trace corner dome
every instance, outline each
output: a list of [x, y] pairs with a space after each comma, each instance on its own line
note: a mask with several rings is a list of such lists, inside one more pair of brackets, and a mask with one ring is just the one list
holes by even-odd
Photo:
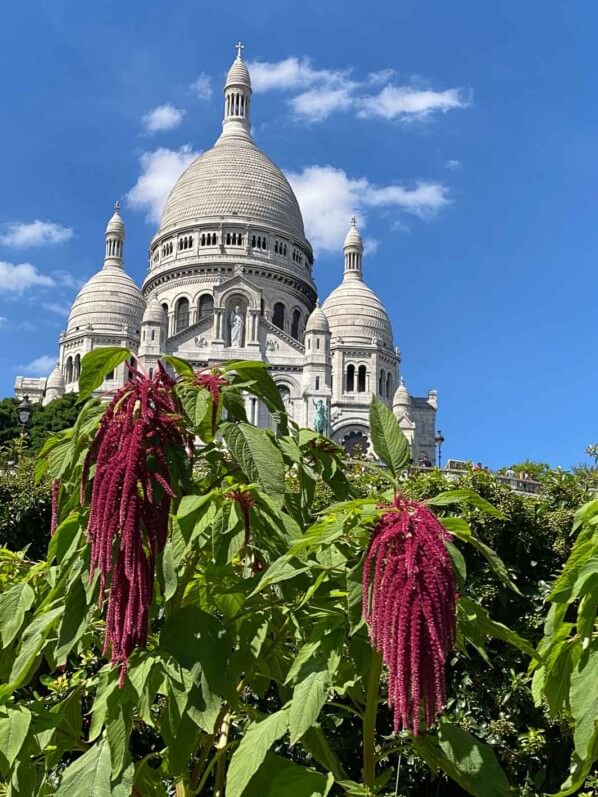
[[305, 329], [305, 333], [330, 333], [330, 329], [328, 321], [324, 312], [318, 303], [310, 315], [309, 315]]
[[120, 266], [105, 264], [103, 268], [89, 279], [80, 290], [72, 306], [67, 323], [67, 334], [91, 327], [95, 331], [101, 330], [106, 332], [121, 333], [126, 325], [134, 335], [139, 329], [145, 307], [145, 303], [141, 292], [132, 278]]
[[65, 386], [65, 382], [63, 374], [61, 370], [58, 361], [48, 378], [46, 384], [46, 390], [52, 388], [60, 390], [64, 390]]
[[396, 390], [393, 399], [393, 408], [398, 407], [411, 407], [411, 399], [406, 387], [403, 377], [401, 377], [399, 385]]
[[356, 222], [355, 217], [351, 226], [345, 238], [343, 248], [345, 249], [350, 247], [358, 249], [363, 252], [363, 243], [362, 238], [356, 226]]
[[142, 318], [142, 324], [147, 323], [167, 324], [167, 317], [164, 308], [160, 303], [156, 295], [154, 294], [147, 304], [145, 311]]
[[225, 85], [227, 86], [235, 85], [239, 85], [251, 88], [250, 74], [246, 65], [239, 55], [235, 60], [228, 72]]
[[124, 222], [120, 214], [120, 203], [116, 200], [114, 208], [114, 213], [108, 222], [106, 229], [106, 234], [117, 234], [124, 237], [125, 229]]
[[393, 349], [393, 338], [391, 325], [385, 308], [382, 302], [374, 292], [360, 279], [345, 279], [338, 287], [333, 290], [323, 304], [322, 309], [328, 321], [333, 338], [341, 338], [348, 343], [364, 343], [371, 344], [373, 338], [379, 339], [389, 349]]
[[161, 218], [160, 233], [181, 225], [212, 220], [218, 224], [223, 217], [236, 217], [240, 220], [247, 220], [284, 233], [305, 242], [304, 224], [298, 202], [290, 185], [280, 169], [250, 140], [222, 137], [213, 148], [202, 154], [188, 166], [172, 189]]

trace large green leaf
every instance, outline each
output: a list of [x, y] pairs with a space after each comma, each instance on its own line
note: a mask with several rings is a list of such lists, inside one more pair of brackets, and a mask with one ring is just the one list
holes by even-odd
[[85, 354], [81, 362], [81, 372], [79, 380], [79, 401], [88, 398], [97, 388], [101, 386], [106, 376], [131, 355], [130, 351], [121, 347], [100, 347]]
[[508, 797], [511, 793], [509, 782], [494, 753], [490, 746], [480, 741], [454, 723], [442, 722], [439, 729], [439, 742], [441, 750], [454, 768], [456, 772], [448, 772], [449, 776], [454, 778], [463, 788], [476, 797]]
[[83, 577], [87, 582], [87, 574], [77, 579], [67, 592], [64, 611], [59, 628], [57, 648], [54, 653], [57, 667], [65, 664], [68, 655], [84, 633], [87, 626], [87, 616], [89, 610], [85, 586], [83, 582]]
[[570, 681], [571, 685], [569, 699], [571, 712], [575, 722], [574, 738], [575, 750], [575, 757], [581, 762], [577, 765], [588, 773], [598, 754], [597, 746], [598, 742], [598, 641], [595, 641], [587, 659], [583, 657], [572, 673]]
[[237, 461], [250, 482], [258, 482], [267, 494], [278, 503], [282, 503], [285, 491], [284, 472], [284, 460], [281, 452], [274, 442], [269, 432], [244, 423], [224, 423], [221, 427], [221, 431], [226, 443], [230, 450], [233, 457]]
[[308, 570], [309, 566], [297, 567], [290, 563], [293, 558], [290, 554], [286, 554], [271, 564], [262, 576], [258, 584], [250, 595], [250, 597], [260, 592], [268, 586], [290, 579]]
[[323, 774], [312, 769], [297, 764], [279, 755], [268, 753], [263, 764], [251, 780], [244, 792], [244, 797], [326, 797], [335, 782], [331, 773]]
[[448, 518], [439, 518], [442, 525], [459, 539], [471, 545], [475, 548], [482, 554], [489, 564], [491, 568], [504, 584], [518, 594], [521, 594], [518, 588], [510, 576], [504, 563], [494, 550], [480, 540], [474, 535], [466, 521], [462, 518], [458, 517], [450, 517]]
[[586, 581], [593, 575], [598, 574], [598, 543], [590, 539], [579, 544], [575, 544], [561, 573], [555, 582], [547, 599], [554, 602], [563, 603], [569, 602], [578, 597]]
[[13, 640], [20, 630], [24, 620], [25, 614], [32, 606], [35, 596], [34, 591], [28, 583], [24, 581], [15, 585], [4, 593], [0, 595], [0, 633], [2, 640], [3, 647], [7, 647]]
[[6, 708], [4, 715], [0, 714], [0, 762], [4, 759], [8, 768], [12, 768], [14, 762], [19, 754], [27, 736], [31, 722], [31, 714], [29, 710], [23, 706], [18, 706], [15, 708]]
[[105, 740], [97, 744], [93, 745], [90, 749], [64, 770], [60, 786], [54, 797], [106, 797], [112, 797], [111, 784], [111, 760], [109, 743]]
[[281, 433], [286, 435], [287, 427], [285, 407], [276, 384], [268, 372], [266, 363], [253, 361], [231, 361], [224, 366], [223, 371], [228, 374], [235, 372], [243, 382], [249, 383], [246, 388], [263, 402], [271, 413], [276, 413], [280, 420]]
[[13, 686], [16, 684], [20, 686], [27, 676], [31, 667], [44, 645], [51, 628], [63, 611], [63, 607], [57, 607], [33, 619], [24, 632], [21, 644], [11, 670], [10, 681]]
[[445, 506], [457, 503], [466, 503], [479, 509], [483, 512], [499, 519], [505, 519], [504, 514], [485, 499], [478, 495], [474, 490], [463, 488], [443, 492], [433, 497], [426, 500], [427, 504], [433, 506]]
[[261, 766], [272, 744], [286, 734], [289, 728], [289, 707], [287, 706], [259, 722], [251, 724], [248, 728], [231, 760], [228, 771], [226, 797], [240, 797], [251, 779]]
[[408, 464], [410, 459], [410, 446], [399, 426], [398, 422], [391, 410], [381, 401], [373, 396], [369, 414], [370, 433], [373, 447], [376, 454], [387, 466], [396, 479]]
[[289, 722], [291, 744], [295, 744], [316, 721], [321, 710], [327, 699], [329, 680], [329, 674], [327, 669], [321, 671], [313, 672], [295, 686], [290, 709]]
[[463, 595], [459, 600], [457, 608], [457, 615], [459, 630], [466, 638], [470, 638], [476, 645], [480, 643], [483, 645], [485, 638], [492, 637], [506, 642], [522, 651], [532, 658], [536, 658], [538, 654], [533, 646], [514, 631], [501, 623], [492, 620], [484, 607]]

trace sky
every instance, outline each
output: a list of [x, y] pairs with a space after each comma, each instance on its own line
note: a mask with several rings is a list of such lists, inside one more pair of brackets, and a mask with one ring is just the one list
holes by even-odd
[[210, 4], [187, 0], [98, 0], [31, 0], [3, 5], [0, 41], [0, 396], [11, 395], [16, 374], [47, 374], [57, 357], [59, 335], [79, 286], [103, 265], [103, 232], [115, 200], [120, 199], [127, 228], [126, 267], [140, 285], [147, 267], [147, 250], [168, 191], [191, 157], [213, 145], [221, 126], [223, 81], [240, 37], [253, 79], [252, 124], [256, 142], [287, 174], [297, 194], [316, 255], [315, 278], [323, 299], [342, 277], [342, 242], [352, 214], [356, 213], [366, 244], [364, 279], [384, 300], [402, 356], [402, 374], [412, 395], [439, 390], [438, 424], [445, 438], [443, 456], [479, 461], [493, 468], [528, 458], [567, 468], [586, 460], [585, 447], [598, 440], [596, 397], [598, 390], [596, 301], [598, 241], [598, 60], [595, 37], [598, 6], [590, 0], [571, 3], [388, 0], [368, 4], [351, 0], [263, 0]]

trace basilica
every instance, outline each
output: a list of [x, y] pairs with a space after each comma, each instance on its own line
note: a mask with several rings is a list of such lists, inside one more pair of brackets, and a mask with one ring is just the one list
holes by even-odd
[[[97, 346], [122, 346], [130, 349], [149, 373], [163, 354], [175, 355], [202, 369], [232, 359], [266, 361], [291, 417], [300, 425], [311, 427], [326, 425], [329, 436], [348, 450], [369, 449], [368, 412], [372, 395], [377, 395], [392, 409], [412, 448], [413, 459], [433, 461], [437, 393], [431, 389], [426, 397], [411, 397], [400, 374], [400, 356], [384, 304], [364, 281], [363, 243], [354, 218], [345, 237], [342, 281], [321, 304], [313, 277], [314, 253], [306, 236], [299, 202], [283, 173], [258, 147], [251, 134], [252, 93], [250, 75], [239, 49], [225, 82], [223, 130], [213, 147], [196, 158], [178, 179], [166, 203], [158, 230], [150, 242], [148, 269], [141, 290], [124, 269], [125, 229], [118, 202], [106, 228], [104, 266], [82, 286], [70, 310], [66, 330], [59, 335], [57, 364], [48, 378], [16, 377], [16, 394], [47, 403], [68, 392], [77, 391], [82, 357]], [[264, 428], [273, 424], [267, 408], [248, 396], [248, 419]], [[125, 363], [109, 375], [101, 389], [104, 393], [124, 385], [128, 372]]]

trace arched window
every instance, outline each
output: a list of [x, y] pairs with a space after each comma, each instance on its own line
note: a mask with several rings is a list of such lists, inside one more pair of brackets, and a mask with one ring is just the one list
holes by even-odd
[[151, 340], [152, 342], [155, 341], [155, 329], [152, 329], [151, 332]]
[[365, 392], [366, 388], [366, 365], [360, 365], [358, 370], [357, 391], [360, 392]]
[[285, 320], [285, 306], [282, 302], [278, 302], [274, 304], [273, 312], [273, 316], [272, 320], [273, 324], [282, 330], [284, 330]]
[[320, 378], [321, 377], [317, 376], [315, 378], [315, 390], [318, 391], [320, 390]]
[[72, 357], [68, 356], [66, 363], [65, 376], [66, 383], [71, 383], [73, 380], [73, 362]]
[[391, 398], [392, 394], [392, 381], [391, 374], [392, 373], [388, 372], [386, 378], [386, 396], [387, 398]]
[[168, 304], [165, 302], [162, 303], [162, 308], [163, 308], [166, 315], [167, 317], [168, 315]]
[[189, 326], [189, 301], [185, 298], [180, 298], [176, 307], [175, 328], [176, 334]]
[[229, 231], [226, 235], [226, 245], [231, 245], [231, 235]]
[[385, 395], [385, 374], [384, 370], [381, 370], [379, 377], [379, 382], [378, 391], [381, 396]]
[[73, 368], [73, 381], [78, 381], [80, 374], [80, 354], [77, 354], [74, 359]]
[[346, 382], [346, 392], [353, 392], [355, 389], [355, 366], [351, 364], [347, 367]]
[[199, 298], [198, 313], [198, 320], [201, 320], [213, 313], [214, 304], [213, 297], [209, 294], [204, 294]]
[[301, 317], [301, 313], [297, 308], [293, 312], [292, 322], [291, 329], [291, 334], [294, 339], [299, 340], [299, 329]]

